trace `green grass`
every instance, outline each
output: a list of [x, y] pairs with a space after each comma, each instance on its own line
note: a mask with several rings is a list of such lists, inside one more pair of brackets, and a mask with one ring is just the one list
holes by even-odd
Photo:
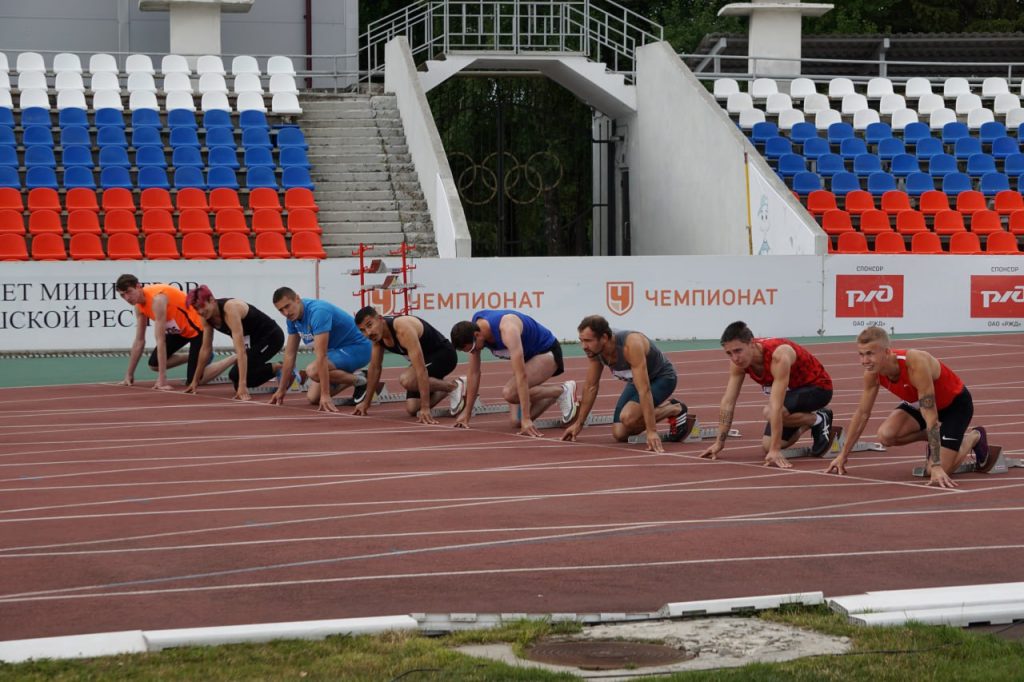
[[[520, 652], [537, 638], [578, 631], [578, 625], [523, 622], [492, 630], [463, 632], [433, 639], [413, 633], [392, 633], [371, 637], [333, 637], [317, 642], [285, 641], [266, 644], [176, 649], [157, 653], [75, 661], [50, 661], [0, 666], [0, 681], [105, 680], [202, 680], [212, 682], [243, 680], [419, 681], [572, 680], [576, 677], [512, 667], [459, 654], [452, 647], [467, 644], [507, 642]], [[847, 655], [810, 657], [779, 664], [754, 664], [739, 668], [684, 673], [647, 679], [668, 680], [741, 680], [745, 681], [860, 680], [871, 682], [920, 680], [959, 682], [1024, 679], [1024, 644], [953, 628], [910, 625], [904, 627], [870, 628], [855, 627], [823, 607], [795, 607], [759, 614], [763, 619], [852, 639], [852, 651]]]

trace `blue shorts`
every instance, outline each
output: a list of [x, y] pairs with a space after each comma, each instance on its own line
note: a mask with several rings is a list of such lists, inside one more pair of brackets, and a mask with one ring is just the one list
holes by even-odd
[[[658, 377], [650, 381], [650, 388], [654, 407], [658, 406], [671, 396], [677, 386], [677, 375]], [[613, 417], [613, 423], [619, 423], [621, 412], [628, 402], [634, 402], [639, 403], [639, 395], [634, 382], [627, 382], [627, 386], [623, 390], [616, 405]]]
[[349, 346], [342, 348], [332, 348], [327, 351], [327, 359], [333, 364], [334, 368], [350, 373], [367, 366], [371, 358], [372, 348], [372, 344], [364, 344], [357, 346]]

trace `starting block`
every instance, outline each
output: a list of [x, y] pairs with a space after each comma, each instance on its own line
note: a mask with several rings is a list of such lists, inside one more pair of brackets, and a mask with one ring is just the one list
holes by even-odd
[[[278, 387], [278, 380], [276, 377], [261, 386], [249, 388], [249, 393], [253, 395], [260, 394], [271, 394], [276, 392]], [[306, 386], [293, 379], [292, 383], [288, 389], [288, 393], [304, 393], [306, 390]], [[231, 384], [230, 379], [225, 375], [221, 375], [206, 383], [206, 385]]]
[[[538, 429], [549, 429], [569, 426], [572, 422], [568, 423], [563, 422], [561, 418], [548, 418], [546, 419], [538, 419], [534, 420], [534, 426]], [[584, 423], [585, 426], [602, 425], [610, 425], [612, 422], [612, 415], [594, 415], [589, 415]]]
[[[476, 416], [486, 414], [500, 414], [509, 412], [509, 405], [506, 403], [502, 403], [490, 405], [485, 404], [481, 399], [477, 398], [472, 411], [472, 416]], [[436, 418], [458, 416], [452, 414], [449, 408], [435, 408], [431, 410], [431, 415]]]
[[[355, 406], [357, 404], [351, 396], [333, 398], [334, 405], [341, 407]], [[377, 398], [381, 395], [387, 395], [385, 384], [385, 382], [379, 380], [378, 385], [378, 389], [372, 400], [371, 404], [375, 404], [379, 402]]]
[[[828, 451], [817, 459], [833, 459], [840, 453], [845, 444], [845, 435], [841, 426], [834, 429], [836, 435]], [[811, 447], [805, 447], [795, 448], [782, 449], [783, 456], [787, 459], [810, 458], [815, 457], [811, 453]], [[849, 451], [853, 452], [874, 451], [883, 452], [887, 450], [881, 443], [864, 441], [857, 441]]]
[[[997, 456], [995, 465], [986, 474], [1003, 474], [1008, 473], [1009, 468], [1024, 468], [1024, 459], [1020, 458], [1010, 458], [1005, 456], [1002, 452], [1001, 446], [990, 446], [990, 456]], [[968, 462], [960, 465], [953, 473], [956, 474], [976, 472], [976, 462]], [[913, 469], [913, 475], [916, 477], [927, 477], [926, 467], [920, 466]]]
[[[699, 442], [705, 438], [704, 433], [713, 434], [706, 437], [717, 437], [718, 433], [718, 429], [717, 425], [713, 427], [700, 427], [698, 418], [694, 415], [689, 415], [688, 420], [689, 430], [687, 436], [679, 442], [688, 443]], [[641, 444], [646, 443], [646, 436], [643, 434], [636, 434], [628, 437], [627, 442], [631, 444]], [[661, 431], [658, 435], [662, 442], [669, 442], [670, 432]], [[730, 429], [729, 436], [739, 436], [740, 434], [738, 430]]]

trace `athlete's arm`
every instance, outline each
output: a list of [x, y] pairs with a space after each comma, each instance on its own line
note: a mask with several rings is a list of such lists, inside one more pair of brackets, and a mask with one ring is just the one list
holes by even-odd
[[134, 384], [134, 373], [141, 356], [144, 350], [145, 342], [145, 334], [149, 319], [140, 311], [136, 308], [136, 333], [130, 350], [129, 361], [124, 378], [119, 384], [130, 386]]
[[330, 374], [330, 362], [327, 355], [330, 332], [325, 331], [314, 335], [314, 348], [318, 371], [318, 377], [320, 385], [320, 395], [318, 411], [339, 412], [334, 403], [331, 393]]
[[474, 342], [474, 350], [470, 352], [467, 373], [467, 378], [465, 392], [465, 405], [463, 411], [457, 418], [453, 426], [455, 428], [468, 428], [469, 421], [472, 415], [479, 389], [481, 374], [481, 358], [482, 348], [476, 351]]
[[650, 379], [647, 371], [646, 356], [650, 346], [649, 342], [643, 334], [637, 333], [631, 333], [626, 338], [623, 348], [624, 357], [631, 367], [634, 386], [637, 391], [639, 403], [644, 419], [646, 437], [648, 450], [656, 452], [665, 452], [658, 433], [655, 418], [655, 408], [651, 392]]
[[213, 329], [205, 319], [203, 321], [203, 337], [201, 346], [192, 380], [184, 391], [187, 393], [197, 393], [198, 386], [202, 377], [207, 364], [212, 354], [212, 345]]
[[877, 374], [865, 372], [863, 376], [862, 394], [857, 407], [850, 421], [846, 431], [845, 441], [841, 451], [825, 470], [826, 473], [834, 473], [842, 475], [846, 473], [845, 465], [853, 446], [858, 440], [869, 420], [879, 391], [879, 384]]
[[153, 299], [154, 329], [158, 366], [158, 379], [152, 388], [160, 390], [171, 390], [172, 386], [168, 385], [166, 376], [167, 370], [166, 328], [167, 308], [167, 297], [163, 294], [156, 294]]
[[[242, 320], [248, 314], [249, 308], [247, 303], [239, 299], [229, 299], [224, 306], [224, 319], [230, 330], [236, 357], [236, 365], [238, 372], [238, 386], [235, 397], [240, 400], [247, 401], [251, 399], [247, 385], [247, 369], [248, 355], [245, 346], [244, 332]], [[196, 373], [201, 381], [202, 373], [198, 369]]]
[[927, 352], [911, 349], [906, 352], [906, 362], [908, 374], [911, 383], [918, 392], [920, 412], [926, 423], [925, 429], [928, 442], [928, 466], [930, 474], [929, 485], [935, 484], [939, 487], [957, 487], [941, 466], [941, 453], [940, 426], [935, 396], [934, 380], [938, 375], [938, 361]]
[[279, 387], [272, 396], [269, 403], [279, 405], [283, 404], [289, 386], [292, 380], [292, 375], [295, 365], [297, 352], [300, 341], [298, 333], [290, 333], [287, 338], [284, 351], [283, 363], [280, 372]]
[[[384, 351], [381, 343], [377, 342], [372, 342], [371, 357], [367, 371], [367, 386], [370, 387], [376, 386], [382, 371], [382, 364]], [[353, 412], [354, 415], [363, 416], [367, 414], [372, 402], [374, 392], [368, 389], [364, 395], [362, 401], [355, 405]]]
[[786, 343], [778, 346], [772, 356], [771, 371], [774, 378], [769, 399], [769, 419], [771, 433], [768, 451], [765, 456], [765, 465], [775, 464], [781, 468], [791, 468], [792, 466], [781, 453], [784, 403], [786, 391], [788, 390], [791, 369], [796, 360], [795, 350]]
[[522, 322], [517, 316], [509, 314], [502, 317], [499, 326], [499, 333], [504, 344], [508, 350], [516, 382], [517, 392], [521, 414], [519, 434], [537, 437], [543, 437], [541, 433], [534, 427], [531, 415], [530, 388], [526, 371], [524, 354], [521, 338], [523, 329]]
[[603, 370], [603, 366], [598, 358], [591, 358], [588, 363], [588, 367], [584, 385], [582, 391], [581, 402], [574, 422], [567, 427], [562, 436], [562, 440], [569, 441], [575, 441], [578, 435], [582, 430], [599, 393], [600, 382]]
[[430, 383], [420, 341], [423, 327], [419, 320], [411, 316], [402, 316], [395, 320], [394, 327], [398, 342], [407, 350], [409, 360], [415, 371], [420, 398], [420, 407], [417, 419], [419, 423], [434, 424], [438, 423], [431, 414], [430, 397]]
[[734, 418], [734, 411], [745, 376], [745, 371], [730, 362], [728, 383], [720, 404], [719, 431], [716, 440], [701, 454], [701, 458], [717, 459], [717, 454], [722, 451]]

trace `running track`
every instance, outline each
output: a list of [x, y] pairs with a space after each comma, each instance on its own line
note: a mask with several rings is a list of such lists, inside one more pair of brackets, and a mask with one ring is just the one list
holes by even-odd
[[[377, 405], [366, 418], [317, 413], [297, 394], [283, 407], [232, 402], [228, 385], [211, 386], [196, 396], [108, 385], [4, 389], [0, 397], [0, 640], [81, 633], [415, 613], [480, 613], [647, 612], [667, 602], [817, 590], [833, 596], [870, 590], [1017, 581], [1024, 561], [1024, 469], [997, 476], [963, 474], [955, 491], [928, 488], [909, 474], [923, 455], [923, 445], [856, 454], [848, 477], [825, 475], [823, 460], [799, 460], [789, 472], [760, 466], [761, 392], [747, 381], [734, 425], [742, 431], [716, 463], [698, 459], [699, 444], [667, 444], [664, 456], [612, 442], [608, 426], [587, 428], [577, 444], [515, 436], [505, 415], [475, 416], [470, 431], [414, 424], [399, 405]], [[1020, 456], [1024, 439], [1024, 335], [931, 339], [913, 343], [945, 360], [965, 379], [975, 397], [976, 417], [1009, 455]], [[705, 423], [715, 422], [728, 363], [719, 350], [671, 353], [682, 378], [677, 393]], [[859, 398], [860, 372], [852, 342], [813, 346], [835, 380], [836, 423], [845, 425]], [[496, 399], [508, 365], [486, 363], [482, 397]], [[606, 373], [597, 412], [609, 412], [620, 388]], [[883, 390], [867, 434], [897, 401]], [[585, 358], [569, 358], [567, 375], [582, 380]]]

